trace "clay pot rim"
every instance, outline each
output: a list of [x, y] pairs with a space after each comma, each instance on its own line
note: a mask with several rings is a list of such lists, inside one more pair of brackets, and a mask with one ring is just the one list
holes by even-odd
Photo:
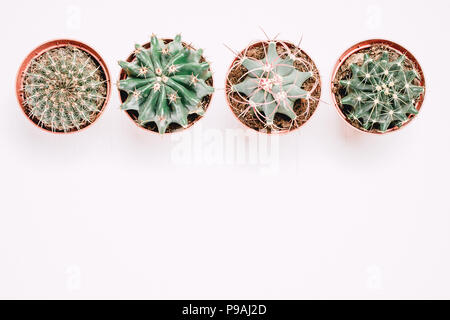
[[242, 54], [249, 49], [255, 46], [262, 44], [267, 44], [270, 42], [283, 43], [294, 47], [299, 49], [307, 56], [312, 60], [317, 71], [320, 89], [319, 95], [318, 99], [319, 101], [315, 110], [308, 120], [301, 125], [294, 129], [274, 132], [266, 132], [258, 130], [249, 126], [240, 120], [233, 111], [227, 92], [228, 92], [228, 80], [234, 63], [240, 58], [236, 57], [234, 58], [227, 72], [225, 82], [225, 97], [229, 108], [235, 119], [245, 127], [251, 130], [260, 134], [273, 135], [286, 135], [295, 132], [306, 125], [315, 115], [321, 103], [322, 89], [322, 82], [321, 78], [320, 71], [316, 64], [309, 54], [304, 50], [292, 42], [285, 40], [258, 40], [252, 42], [238, 54]]
[[[111, 91], [111, 78], [106, 63], [98, 52], [90, 46], [77, 40], [67, 39], [54, 39], [46, 42], [38, 46], [28, 54], [22, 63], [17, 73], [16, 80], [16, 95], [20, 108], [27, 119], [37, 127], [48, 133], [57, 134], [72, 134], [80, 132], [92, 126], [103, 114], [109, 102]], [[34, 59], [47, 52], [53, 49], [69, 46], [69, 45], [77, 48], [89, 54], [101, 67], [104, 75], [107, 86], [105, 99], [101, 109], [96, 118], [91, 123], [80, 129], [66, 132], [62, 131], [52, 131], [40, 126], [31, 119], [25, 111], [22, 86], [24, 78], [24, 73], [28, 68], [31, 62]]]
[[[216, 92], [214, 85], [214, 76], [215, 75], [211, 74], [212, 84], [213, 89], [214, 87], [214, 92], [210, 94], [210, 100], [205, 111], [205, 113], [196, 120], [192, 122], [185, 128], [181, 128], [175, 131], [169, 132], [162, 134], [158, 132], [144, 127], [138, 124], [133, 118], [131, 114], [127, 110], [123, 110], [133, 123], [139, 128], [147, 132], [153, 133], [159, 136], [166, 136], [174, 134], [178, 134], [182, 133], [191, 128], [198, 122], [207, 116], [207, 112], [210, 107]], [[121, 68], [119, 76], [119, 81], [127, 78], [126, 72]], [[190, 44], [182, 41], [182, 45], [193, 50], [198, 50]], [[125, 61], [130, 62], [134, 61], [135, 57], [134, 53], [131, 53]], [[172, 42], [175, 38], [160, 38], [166, 44]], [[124, 102], [121, 93], [124, 90], [120, 90], [117, 85], [119, 97], [122, 105]], [[151, 42], [147, 42], [141, 46], [148, 50], [151, 46]], [[211, 68], [211, 64], [202, 54], [202, 57], [210, 66], [209, 70], [212, 72]]]
[[400, 127], [397, 126], [390, 129], [385, 132], [364, 130], [364, 129], [353, 126], [353, 125], [342, 111], [339, 105], [334, 92], [335, 87], [334, 82], [336, 76], [343, 63], [352, 55], [362, 50], [377, 44], [381, 44], [389, 46], [393, 50], [400, 54], [404, 54], [407, 58], [413, 62], [421, 78], [420, 82], [424, 89], [424, 91], [416, 105], [416, 109], [420, 112], [423, 105], [426, 93], [426, 82], [424, 73], [420, 64], [413, 54], [408, 50], [399, 44], [389, 40], [381, 39], [371, 39], [362, 41], [352, 46], [342, 54], [336, 63], [331, 76], [331, 96], [335, 107], [342, 119], [353, 128], [359, 132], [378, 135], [383, 135], [394, 132], [404, 128], [414, 120], [418, 115], [413, 115]]

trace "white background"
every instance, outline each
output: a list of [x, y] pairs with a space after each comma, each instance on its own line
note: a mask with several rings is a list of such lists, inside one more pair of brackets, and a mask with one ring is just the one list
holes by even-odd
[[[387, 298], [450, 298], [449, 111], [449, 43], [448, 39], [450, 4], [446, 1], [232, 1], [15, 1], [4, 4], [0, 24], [2, 35], [0, 90], [0, 298], [62, 298], [214, 299]], [[391, 39], [408, 48], [421, 63], [427, 79], [427, 97], [420, 116], [404, 130], [384, 136], [373, 136], [356, 132], [340, 119], [332, 104], [321, 103], [315, 116], [299, 131], [267, 141], [261, 139], [259, 147], [269, 146], [269, 158], [259, 155], [226, 105], [223, 88], [225, 74], [234, 56], [223, 44], [240, 51], [251, 41], [265, 38], [259, 25], [271, 36], [296, 42], [304, 34], [302, 47], [315, 61], [322, 75], [322, 100], [331, 102], [329, 90], [330, 72], [341, 53], [356, 42], [375, 37]], [[116, 60], [127, 58], [135, 43], [146, 43], [153, 32], [164, 38], [182, 32], [183, 39], [204, 50], [214, 69], [217, 92], [206, 117], [184, 135], [160, 136], [138, 129], [120, 110], [116, 88], [104, 115], [91, 128], [73, 135], [53, 135], [37, 129], [23, 115], [16, 101], [14, 85], [17, 69], [28, 52], [49, 39], [74, 38], [93, 46], [107, 62], [114, 83], [120, 71]], [[232, 158], [240, 142], [245, 145], [244, 161]], [[225, 143], [230, 135], [239, 135], [235, 142]]]

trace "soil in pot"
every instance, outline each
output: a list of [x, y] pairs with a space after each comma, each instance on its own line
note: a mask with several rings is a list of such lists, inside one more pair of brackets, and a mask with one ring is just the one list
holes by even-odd
[[[203, 97], [197, 107], [203, 109], [203, 114], [191, 113], [187, 115], [187, 126], [184, 127], [177, 123], [170, 123], [165, 130], [164, 134], [182, 131], [189, 128], [202, 118], [207, 111], [210, 105], [212, 99], [213, 93], [212, 93]], [[134, 122], [138, 126], [144, 129], [157, 133], [159, 132], [159, 128], [155, 122], [148, 122], [144, 124], [138, 122], [139, 114], [138, 110], [124, 110]], [[194, 47], [180, 40], [179, 36], [175, 39], [162, 39], [162, 41], [166, 47], [171, 43], [179, 40], [183, 47], [191, 50], [194, 52], [198, 51]], [[130, 94], [119, 88], [120, 99], [122, 103], [126, 102]], [[206, 85], [207, 85], [214, 89], [214, 84], [212, 76], [205, 80]], [[122, 69], [120, 75], [120, 80], [124, 80], [128, 78], [127, 72]], [[136, 55], [133, 53], [128, 57], [127, 62], [131, 63], [136, 61]], [[145, 49], [151, 49], [151, 43], [147, 43], [141, 46]], [[199, 63], [209, 63], [203, 56], [201, 56]], [[211, 67], [206, 71], [211, 72]]]
[[[424, 86], [424, 80], [420, 65], [418, 63], [415, 59], [410, 58], [411, 56], [405, 52], [402, 52], [397, 49], [393, 48], [389, 42], [384, 43], [380, 41], [355, 51], [342, 62], [336, 72], [332, 84], [332, 92], [335, 96], [336, 102], [347, 122], [361, 131], [373, 133], [381, 133], [379, 129], [375, 128], [368, 130], [364, 128], [358, 120], [348, 118], [347, 116], [353, 107], [342, 104], [342, 100], [347, 94], [346, 88], [339, 81], [352, 79], [351, 65], [356, 64], [361, 67], [364, 62], [364, 57], [366, 53], [374, 60], [380, 59], [384, 52], [388, 52], [389, 56], [389, 62], [397, 61], [402, 55], [406, 56], [402, 67], [406, 70], [416, 70], [418, 73], [418, 78], [414, 79], [412, 83], [415, 86]], [[417, 102], [416, 107], [419, 111], [424, 97], [424, 92]], [[386, 132], [397, 130], [399, 127], [391, 125]], [[403, 126], [411, 121], [416, 115], [410, 113], [409, 119]]]
[[[291, 120], [288, 116], [276, 112], [273, 121], [273, 125], [269, 126], [261, 119], [261, 115], [249, 106], [249, 102], [248, 97], [240, 93], [234, 92], [231, 87], [243, 81], [248, 71], [239, 61], [239, 58], [236, 58], [229, 71], [226, 86], [226, 92], [229, 106], [236, 117], [246, 126], [257, 131], [271, 133], [289, 132], [299, 128], [309, 120], [316, 110], [318, 106], [321, 93], [321, 85], [319, 72], [314, 62], [304, 51], [292, 44], [287, 42], [277, 42], [276, 49], [279, 56], [284, 59], [288, 57], [287, 47], [296, 58], [294, 64], [295, 69], [301, 72], [313, 71], [313, 76], [303, 83], [302, 88], [311, 94], [309, 99], [303, 98], [296, 100], [294, 105], [293, 110], [297, 116], [295, 120]], [[240, 53], [239, 57], [247, 57], [252, 59], [261, 60], [266, 57], [269, 44], [268, 42], [259, 42], [250, 46], [245, 50]]]
[[59, 45], [55, 46], [49, 43], [49, 48], [38, 53], [38, 55], [29, 60], [29, 64], [24, 70], [20, 87], [19, 100], [25, 113], [33, 123], [42, 128], [52, 132], [63, 133], [76, 132], [89, 126], [98, 118], [107, 102], [109, 90], [109, 77], [106, 70], [94, 56], [80, 47], [73, 45], [69, 42], [65, 45]]

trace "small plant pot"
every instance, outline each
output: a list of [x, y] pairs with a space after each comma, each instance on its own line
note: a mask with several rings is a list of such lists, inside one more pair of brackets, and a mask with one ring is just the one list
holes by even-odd
[[[292, 43], [285, 41], [261, 41], [252, 44], [238, 54], [228, 70], [225, 87], [228, 106], [238, 121], [246, 127], [261, 133], [272, 134], [285, 134], [298, 129], [308, 122], [316, 110], [320, 102], [321, 92], [321, 81], [319, 72], [314, 62], [307, 53]], [[259, 60], [263, 65], [282, 66], [282, 62], [277, 65], [276, 61], [290, 57], [293, 62], [293, 72], [310, 72], [311, 76], [298, 87], [306, 91], [304, 95], [289, 96], [290, 89], [285, 90], [286, 94], [291, 102], [286, 104], [287, 98], [277, 98], [275, 93], [270, 91], [276, 84], [276, 80], [283, 77], [275, 77], [276, 71], [264, 73], [258, 78], [260, 84], [256, 90], [248, 95], [233, 89], [237, 85], [249, 80], [248, 75], [253, 72], [243, 65], [243, 59], [249, 59], [255, 61]], [[258, 107], [252, 100], [252, 95], [263, 89], [268, 98], [279, 103], [272, 113], [274, 117], [267, 117], [266, 112], [261, 112], [259, 108], [266, 104], [265, 99]], [[269, 49], [272, 43], [276, 44], [277, 59], [269, 61]], [[291, 112], [290, 116], [278, 112], [278, 107], [283, 104]], [[263, 78], [274, 74], [274, 80], [267, 86], [267, 81]], [[284, 88], [286, 87], [279, 82], [279, 87]]]
[[[160, 132], [158, 127], [155, 122], [151, 122], [143, 124], [139, 123], [139, 112], [136, 110], [124, 110], [124, 111], [137, 127], [146, 131], [158, 134], [169, 134], [183, 131], [191, 127], [205, 115], [211, 103], [214, 93], [212, 92], [201, 99], [200, 107], [204, 110], [204, 114], [201, 115], [192, 113], [187, 116], [187, 123], [184, 127], [176, 123], [172, 123], [168, 125], [164, 132]], [[119, 88], [120, 81], [130, 78], [126, 71], [122, 68], [119, 77], [118, 87], [119, 97], [123, 105], [126, 102], [130, 94]], [[125, 61], [128, 63], [132, 63], [136, 61], [136, 54], [134, 51]], [[205, 82], [209, 87], [214, 88], [214, 83], [212, 73], [209, 78]], [[182, 46], [195, 52], [198, 50], [185, 42], [181, 41]], [[170, 38], [164, 38], [163, 41], [164, 45], [168, 45], [177, 40]], [[151, 48], [151, 42], [147, 42], [141, 46], [147, 50]], [[202, 54], [200, 61], [202, 63], [209, 63]], [[211, 72], [211, 68], [209, 67], [207, 72]]]
[[[361, 132], [375, 134], [383, 134], [396, 131], [410, 123], [421, 109], [425, 96], [426, 87], [424, 74], [420, 65], [417, 60], [408, 50], [396, 43], [387, 40], [379, 39], [374, 39], [361, 42], [353, 46], [344, 52], [339, 59], [336, 64], [333, 71], [331, 81], [331, 95], [337, 111], [341, 118], [355, 129]], [[349, 107], [342, 103], [342, 99], [346, 96], [346, 88], [341, 84], [341, 80], [346, 81], [351, 79], [353, 75], [351, 68], [352, 63], [361, 66], [364, 62], [364, 57], [367, 53], [370, 58], [376, 61], [382, 56], [383, 52], [389, 52], [389, 61], [393, 62], [402, 56], [406, 57], [403, 63], [404, 70], [411, 70], [416, 71], [417, 78], [413, 80], [413, 85], [422, 87], [423, 91], [420, 96], [414, 102], [416, 114], [407, 114], [407, 120], [398, 125], [390, 125], [385, 131], [378, 128], [371, 128], [367, 129], [363, 127], [360, 120], [349, 118]]]
[[[111, 88], [110, 77], [106, 64], [100, 55], [93, 49], [87, 45], [78, 41], [65, 39], [61, 39], [48, 42], [41, 45], [32, 51], [25, 59], [19, 69], [16, 80], [16, 95], [20, 106], [25, 115], [33, 124], [42, 129], [54, 133], [72, 133], [80, 131], [92, 125], [102, 114], [109, 100]], [[86, 62], [85, 71], [95, 67], [96, 71], [92, 78], [86, 78], [92, 86], [92, 91], [94, 87], [93, 80], [97, 83], [95, 89], [98, 90], [99, 96], [94, 98], [89, 98], [89, 108], [93, 108], [91, 112], [87, 109], [80, 108], [78, 104], [72, 103], [74, 100], [67, 99], [65, 103], [55, 100], [62, 105], [57, 110], [58, 115], [49, 123], [42, 120], [45, 116], [44, 112], [40, 114], [33, 113], [33, 107], [29, 101], [30, 96], [26, 89], [30, 79], [35, 63], [43, 63], [44, 56], [55, 54], [64, 48], [76, 53], [73, 57], [87, 57]], [[79, 77], [76, 81], [71, 81], [70, 88], [66, 90], [77, 90], [82, 91], [80, 88], [84, 83], [78, 81]], [[67, 126], [62, 119], [59, 123], [57, 118], [63, 114], [69, 119], [76, 119]], [[39, 83], [44, 86], [57, 78], [50, 79], [50, 75]], [[80, 93], [77, 100], [80, 104], [84, 105], [86, 97]], [[55, 91], [45, 91], [50, 92], [45, 101], [52, 100], [51, 96]], [[60, 84], [55, 84], [52, 82], [51, 90], [56, 90]], [[78, 66], [83, 67], [74, 60], [73, 67]], [[37, 96], [44, 96], [44, 92], [39, 92]], [[84, 74], [80, 72], [80, 77], [84, 77]], [[72, 110], [80, 110], [79, 114]], [[72, 70], [71, 75], [77, 74]], [[70, 78], [67, 83], [75, 78]], [[93, 92], [89, 90], [89, 95]], [[82, 120], [77, 122], [78, 118]], [[55, 75], [51, 72], [51, 76]]]

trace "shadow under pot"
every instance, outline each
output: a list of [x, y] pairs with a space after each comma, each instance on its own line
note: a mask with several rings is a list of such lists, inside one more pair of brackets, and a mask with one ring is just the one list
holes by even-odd
[[198, 50], [181, 41], [181, 36], [177, 35], [174, 39], [162, 39], [152, 36], [150, 43], [135, 46], [135, 50], [126, 61], [120, 61], [119, 64], [122, 68], [118, 87], [122, 104], [121, 107], [138, 127], [157, 133], [162, 134], [177, 132], [189, 128], [203, 116], [209, 107], [214, 91], [213, 80], [210, 65], [203, 56], [203, 50]]
[[53, 133], [68, 133], [77, 132], [88, 127], [100, 117], [109, 100], [111, 86], [109, 73], [106, 64], [98, 53], [86, 44], [72, 40], [63, 39], [48, 42], [35, 49], [26, 57], [19, 70], [16, 80], [16, 94], [20, 107], [31, 122], [40, 128]]
[[424, 74], [417, 60], [408, 50], [393, 42], [379, 39], [362, 41], [351, 47], [340, 57], [333, 71], [331, 87], [333, 101], [340, 116], [354, 128], [363, 132], [377, 134], [383, 134], [395, 131], [410, 123], [420, 111], [424, 100], [426, 88]]
[[315, 112], [319, 104], [321, 93], [321, 82], [319, 72], [313, 60], [301, 49], [290, 42], [280, 41], [261, 41], [251, 45], [237, 55], [229, 69], [226, 81], [226, 94], [229, 107], [238, 120], [245, 126], [259, 132], [266, 133], [287, 133], [299, 128], [307, 122]]

